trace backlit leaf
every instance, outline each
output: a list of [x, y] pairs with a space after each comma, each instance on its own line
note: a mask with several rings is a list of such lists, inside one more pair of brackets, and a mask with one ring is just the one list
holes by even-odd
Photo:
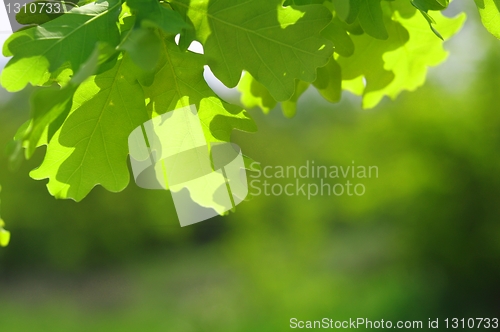
[[145, 108], [144, 95], [140, 85], [132, 80], [129, 76], [128, 62], [121, 58], [113, 69], [92, 78], [80, 86], [74, 96], [72, 110], [65, 122], [48, 143], [46, 155], [40, 167], [31, 172], [31, 176], [36, 180], [49, 179], [47, 187], [50, 193], [58, 198], [70, 198], [80, 202], [89, 192], [92, 188], [99, 184], [108, 190], [114, 192], [122, 191], [128, 184], [130, 179], [127, 163], [128, 149], [128, 137], [131, 132], [149, 118]]
[[491, 34], [500, 39], [500, 0], [475, 0], [476, 5], [478, 8], [481, 18], [482, 23]]
[[162, 114], [176, 109], [194, 104], [197, 108], [207, 142], [230, 142], [231, 131], [235, 129], [252, 132], [256, 130], [255, 124], [245, 111], [239, 107], [225, 102], [212, 91], [205, 81], [203, 76], [204, 56], [187, 51], [183, 51], [171, 40], [164, 39], [163, 44], [163, 58], [159, 67], [153, 85], [144, 87], [145, 97], [150, 100], [148, 108], [153, 117], [158, 114]]
[[316, 5], [283, 7], [279, 0], [221, 0], [217, 1], [197, 0], [193, 1], [183, 0], [175, 0], [171, 2], [177, 7], [187, 12], [197, 30], [197, 38], [204, 46], [207, 63], [215, 75], [228, 87], [234, 87], [238, 84], [243, 70], [247, 71], [258, 81], [266, 87], [276, 100], [283, 101], [290, 99], [295, 91], [295, 79], [313, 83], [316, 78], [316, 68], [325, 66], [333, 52], [332, 42], [320, 36], [320, 32], [331, 20], [331, 14], [324, 6]]

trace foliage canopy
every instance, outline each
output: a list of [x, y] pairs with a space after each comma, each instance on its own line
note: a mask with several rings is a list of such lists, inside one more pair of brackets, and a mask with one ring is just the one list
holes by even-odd
[[[3, 46], [3, 54], [11, 59], [1, 74], [1, 83], [9, 92], [17, 92], [31, 85], [36, 87], [31, 96], [31, 117], [19, 130], [14, 139], [14, 151], [30, 158], [38, 147], [47, 146], [44, 162], [30, 174], [35, 180], [48, 179], [48, 190], [54, 197], [80, 201], [98, 184], [113, 192], [124, 190], [130, 180], [127, 162], [127, 135], [149, 118], [191, 104], [197, 105], [207, 142], [229, 141], [233, 129], [255, 132], [256, 126], [245, 110], [218, 97], [205, 82], [203, 75], [204, 66], [208, 66], [219, 80], [228, 87], [239, 87], [244, 108], [259, 107], [266, 113], [280, 102], [286, 117], [296, 114], [296, 104], [302, 93], [312, 85], [329, 102], [339, 102], [343, 89], [361, 95], [365, 109], [374, 107], [386, 96], [394, 99], [404, 90], [413, 91], [424, 83], [428, 67], [442, 63], [448, 57], [442, 43], [459, 31], [465, 20], [465, 13], [451, 18], [440, 13], [450, 5], [448, 0], [169, 0], [105, 0], [94, 1], [83, 0], [63, 15], [18, 14], [18, 21], [29, 25], [11, 36]], [[495, 37], [500, 38], [500, 0], [475, 0], [484, 25]], [[204, 54], [195, 54], [187, 49], [194, 40], [203, 44]]]

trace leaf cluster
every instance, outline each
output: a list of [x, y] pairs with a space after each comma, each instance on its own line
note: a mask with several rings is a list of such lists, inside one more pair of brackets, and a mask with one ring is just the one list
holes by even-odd
[[[81, 1], [62, 15], [23, 14], [18, 20], [29, 25], [10, 36], [3, 46], [3, 54], [11, 59], [1, 74], [1, 84], [9, 91], [16, 92], [32, 86], [30, 119], [18, 130], [11, 150], [30, 158], [39, 146], [47, 146], [44, 162], [30, 174], [35, 179], [48, 179], [48, 190], [54, 197], [81, 200], [98, 184], [113, 192], [122, 191], [129, 183], [127, 137], [133, 130], [152, 117], [192, 104], [197, 106], [207, 142], [229, 142], [232, 130], [255, 131], [256, 125], [244, 109], [221, 99], [204, 81], [204, 69], [207, 65], [218, 79], [229, 88], [238, 87], [242, 94], [242, 102], [246, 108], [258, 106], [267, 112], [280, 103], [286, 116], [293, 117], [298, 99], [311, 85], [329, 102], [338, 102], [344, 89], [363, 96], [363, 107], [370, 108], [378, 104], [385, 95], [395, 99], [403, 90], [414, 90], [424, 83], [428, 67], [438, 65], [448, 56], [441, 43], [460, 30], [466, 15], [449, 18], [440, 13], [448, 6], [448, 0], [170, 0], [100, 0]], [[498, 0], [475, 0], [487, 28], [498, 37]], [[188, 48], [195, 40], [203, 45], [203, 54], [192, 53]]]

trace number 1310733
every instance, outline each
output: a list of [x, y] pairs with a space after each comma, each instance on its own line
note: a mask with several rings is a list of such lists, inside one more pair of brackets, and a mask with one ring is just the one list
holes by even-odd
[[25, 4], [20, 2], [13, 2], [5, 1], [5, 7], [7, 11], [7, 14], [16, 14], [20, 13], [29, 14], [62, 14], [67, 12], [76, 6], [74, 3], [62, 1], [37, 1]]
[[463, 318], [459, 319], [460, 318], [448, 318], [444, 320], [446, 328], [459, 329], [468, 329], [466, 328], [475, 329], [479, 328], [484, 329], [498, 329], [499, 325], [499, 318], [471, 318], [467, 319]]

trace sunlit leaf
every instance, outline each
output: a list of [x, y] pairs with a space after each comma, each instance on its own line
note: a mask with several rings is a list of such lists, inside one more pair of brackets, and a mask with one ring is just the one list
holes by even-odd
[[173, 0], [173, 4], [187, 12], [197, 30], [197, 37], [204, 46], [207, 63], [215, 74], [227, 87], [236, 87], [244, 70], [248, 71], [254, 78], [266, 87], [276, 100], [283, 101], [290, 99], [295, 90], [295, 79], [310, 82], [316, 80], [316, 68], [325, 66], [333, 52], [332, 42], [320, 36], [320, 32], [331, 20], [331, 14], [324, 6], [314, 5], [291, 7], [283, 7], [280, 0], [239, 0], [201, 1]]
[[476, 5], [478, 8], [481, 18], [482, 23], [491, 34], [500, 39], [500, 0], [475, 0]]
[[122, 191], [128, 184], [130, 179], [127, 163], [128, 147], [127, 140], [130, 133], [149, 118], [146, 111], [143, 92], [139, 84], [130, 80], [128, 62], [121, 59], [112, 70], [96, 76], [82, 84], [75, 93], [72, 110], [60, 129], [54, 135], [48, 144], [46, 155], [40, 167], [30, 173], [34, 179], [50, 179], [47, 186], [50, 193], [58, 198], [70, 198], [80, 202], [89, 192], [92, 188], [99, 184], [108, 190], [114, 192]]

